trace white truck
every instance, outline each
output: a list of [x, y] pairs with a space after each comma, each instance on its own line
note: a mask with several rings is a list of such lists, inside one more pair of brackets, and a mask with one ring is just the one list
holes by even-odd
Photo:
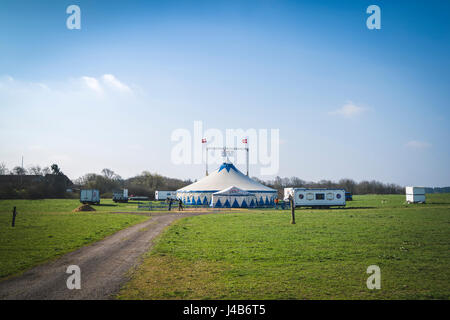
[[124, 190], [114, 191], [113, 192], [113, 199], [112, 199], [115, 203], [120, 202], [128, 202], [128, 189], [122, 189]]
[[80, 202], [84, 204], [100, 204], [100, 194], [99, 190], [95, 189], [85, 189], [80, 191]]
[[346, 206], [345, 189], [310, 188], [284, 188], [284, 200], [289, 202], [289, 196], [293, 197], [295, 207], [319, 207], [326, 208], [332, 206]]
[[411, 186], [405, 188], [406, 198], [406, 202], [409, 203], [425, 203], [425, 188], [423, 187], [415, 187]]
[[176, 198], [176, 191], [161, 191], [157, 190], [156, 192], [155, 190], [155, 200], [165, 200], [170, 198], [175, 200]]

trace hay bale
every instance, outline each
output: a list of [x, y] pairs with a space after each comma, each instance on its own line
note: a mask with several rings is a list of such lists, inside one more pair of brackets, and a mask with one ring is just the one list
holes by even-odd
[[81, 205], [77, 208], [73, 210], [73, 212], [77, 212], [92, 211], [97, 211], [89, 205], [87, 204], [83, 204]]

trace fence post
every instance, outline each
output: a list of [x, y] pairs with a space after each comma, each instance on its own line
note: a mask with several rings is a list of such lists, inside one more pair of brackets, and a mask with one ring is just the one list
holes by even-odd
[[15, 225], [15, 220], [17, 212], [16, 211], [16, 207], [14, 207], [13, 210], [12, 223], [12, 227], [16, 226]]
[[295, 208], [293, 198], [292, 196], [289, 196], [289, 200], [291, 209], [291, 224], [295, 224]]

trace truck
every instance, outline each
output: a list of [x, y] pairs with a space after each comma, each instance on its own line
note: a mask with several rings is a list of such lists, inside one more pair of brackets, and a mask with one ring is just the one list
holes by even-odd
[[121, 190], [113, 191], [113, 196], [112, 200], [116, 203], [118, 202], [122, 202], [123, 203], [128, 202], [128, 189], [125, 189]]
[[328, 208], [332, 206], [345, 206], [346, 202], [345, 189], [313, 188], [284, 188], [284, 200], [289, 202], [289, 195], [293, 198], [295, 207], [303, 207], [324, 208]]
[[161, 200], [159, 201], [165, 200], [170, 198], [175, 200], [176, 198], [176, 191], [161, 191], [157, 190], [156, 192], [155, 190], [155, 200]]
[[80, 191], [80, 202], [84, 204], [100, 204], [100, 193], [98, 189], [83, 189], [81, 190]]
[[406, 202], [409, 203], [425, 203], [426, 198], [425, 197], [425, 188], [423, 187], [418, 187], [408, 186], [410, 187], [405, 187], [406, 198]]

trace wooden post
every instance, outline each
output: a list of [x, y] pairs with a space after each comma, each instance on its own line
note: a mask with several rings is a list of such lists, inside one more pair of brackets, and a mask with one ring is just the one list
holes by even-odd
[[289, 200], [291, 208], [291, 224], [295, 224], [295, 208], [293, 198], [290, 194], [289, 199]]
[[17, 212], [16, 211], [16, 207], [14, 207], [13, 210], [12, 225], [13, 228], [15, 225], [15, 220]]

